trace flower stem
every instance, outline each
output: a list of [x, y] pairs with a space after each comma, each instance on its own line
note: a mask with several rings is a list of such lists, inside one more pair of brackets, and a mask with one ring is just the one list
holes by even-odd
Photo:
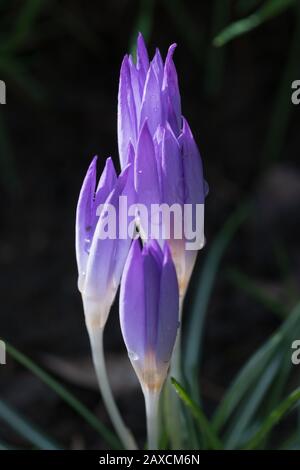
[[[182, 416], [180, 400], [173, 387], [170, 380], [170, 377], [174, 377], [180, 384], [182, 379], [181, 364], [181, 327], [179, 327], [171, 361], [169, 377], [166, 384], [164, 397], [166, 417], [167, 426], [171, 441], [172, 449], [177, 450], [181, 449], [183, 445], [183, 439], [181, 434], [183, 417]], [[182, 316], [183, 302], [184, 298], [181, 296], [179, 300], [179, 315], [180, 321]]]
[[175, 378], [178, 382], [181, 382], [181, 332], [181, 328], [179, 328], [177, 334], [176, 341], [174, 347], [171, 363], [170, 368], [170, 376]]
[[116, 405], [109, 382], [104, 358], [103, 339], [103, 334], [104, 328], [97, 328], [89, 329], [89, 333], [92, 353], [93, 361], [100, 390], [107, 410], [111, 420], [118, 435], [125, 448], [129, 450], [133, 450], [137, 449], [136, 443], [130, 431], [126, 426]]
[[[181, 382], [181, 340], [182, 342], [181, 333], [181, 327], [180, 325], [178, 330], [175, 344], [172, 357], [170, 369], [170, 376], [175, 378], [178, 382]], [[180, 296], [179, 301], [179, 317], [181, 323], [182, 316], [184, 297], [185, 296]]]
[[158, 448], [159, 431], [158, 420], [158, 409], [159, 405], [160, 391], [150, 391], [146, 390], [144, 393], [146, 410], [147, 430], [148, 446], [148, 450], [157, 450]]

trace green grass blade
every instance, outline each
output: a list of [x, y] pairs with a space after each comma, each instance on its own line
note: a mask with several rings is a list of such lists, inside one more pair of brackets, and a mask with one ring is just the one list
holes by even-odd
[[290, 344], [287, 343], [282, 349], [286, 352], [283, 355], [282, 363], [271, 389], [268, 395], [268, 403], [266, 404], [265, 411], [266, 415], [268, 414], [275, 408], [282, 398], [283, 393], [286, 385], [290, 376], [291, 370], [293, 365], [291, 359], [291, 355]]
[[252, 450], [258, 448], [260, 444], [267, 436], [278, 422], [300, 401], [300, 387], [294, 391], [274, 409], [270, 415], [266, 419], [260, 428], [257, 432], [244, 447], [247, 450]]
[[280, 337], [275, 335], [253, 355], [237, 376], [233, 383], [230, 387], [214, 415], [213, 422], [214, 427], [217, 431], [220, 430], [242, 400], [249, 389], [266, 368], [273, 355], [280, 343]]
[[267, 0], [257, 11], [247, 17], [237, 21], [231, 24], [219, 33], [214, 39], [213, 44], [217, 47], [223, 46], [230, 41], [254, 29], [273, 17], [278, 15], [291, 6], [296, 3], [296, 0]]
[[22, 353], [6, 342], [6, 350], [9, 355], [39, 378], [44, 383], [56, 393], [63, 400], [95, 430], [99, 433], [106, 442], [110, 445], [112, 449], [118, 449], [123, 448], [116, 436], [91, 413], [87, 407], [54, 378]]
[[246, 219], [250, 212], [251, 205], [248, 203], [244, 203], [235, 211], [227, 221], [213, 242], [206, 257], [203, 268], [198, 281], [198, 287], [194, 298], [192, 304], [186, 335], [187, 340], [185, 346], [183, 357], [184, 364], [184, 373], [188, 383], [190, 394], [195, 401], [199, 401], [199, 394], [197, 374], [201, 351], [203, 330], [206, 313], [216, 277], [222, 257], [226, 249], [239, 227]]
[[207, 441], [208, 446], [210, 449], [219, 450], [223, 448], [222, 443], [213, 429], [205, 415], [199, 406], [190, 398], [188, 394], [182, 386], [173, 378], [170, 379], [176, 391], [181, 399], [184, 403], [190, 410], [192, 414], [197, 422], [205, 440]]
[[280, 368], [282, 356], [280, 353], [273, 359], [259, 379], [254, 388], [250, 390], [241, 407], [236, 410], [236, 418], [230, 428], [230, 431], [226, 433], [225, 444], [226, 449], [233, 449], [237, 448], [243, 434], [249, 427], [251, 423], [251, 421], [266, 395], [277, 373]]
[[40, 449], [46, 450], [58, 450], [59, 448], [56, 444], [27, 420], [26, 420], [18, 413], [2, 400], [0, 400], [0, 419], [4, 421], [20, 435], [25, 439]]
[[282, 345], [282, 343], [286, 344], [286, 341], [290, 340], [299, 332], [300, 326], [300, 303], [293, 310], [289, 316], [277, 331], [272, 337], [257, 350], [238, 374], [217, 409], [213, 418], [213, 426], [218, 433], [222, 427], [233, 413], [251, 388], [255, 385], [270, 363], [272, 359]]

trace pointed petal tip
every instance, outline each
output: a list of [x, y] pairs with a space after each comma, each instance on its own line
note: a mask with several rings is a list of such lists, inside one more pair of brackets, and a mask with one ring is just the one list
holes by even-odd
[[116, 177], [117, 176], [113, 160], [111, 156], [110, 156], [106, 158], [104, 168], [103, 173], [107, 173], [111, 175], [112, 176]]
[[129, 68], [129, 56], [126, 54], [123, 59], [121, 64], [120, 73], [120, 79], [124, 77], [124, 74], [128, 74]]
[[145, 46], [145, 41], [143, 35], [141, 31], [138, 32], [137, 40], [138, 44], [140, 42], [144, 44]]
[[127, 54], [125, 54], [122, 61], [121, 65], [121, 69], [123, 65], [128, 63], [129, 59], [130, 56]]
[[120, 86], [123, 81], [129, 73], [129, 56], [126, 54], [123, 58], [120, 69]]
[[98, 157], [96, 154], [92, 159], [89, 165], [87, 173], [88, 175], [90, 172], [91, 171], [95, 171], [96, 169], [96, 168]]
[[173, 43], [169, 46], [168, 53], [170, 57], [172, 57], [176, 48], [177, 48], [177, 43]]
[[188, 123], [188, 122], [184, 116], [182, 116], [182, 133], [186, 135], [187, 135], [193, 139], [194, 138], [190, 127]]
[[146, 134], [150, 134], [148, 122], [148, 117], [145, 117], [142, 124], [138, 138], [138, 142], [140, 140], [141, 136], [145, 135]]
[[149, 60], [148, 53], [145, 41], [143, 36], [141, 32], [138, 34], [137, 43], [137, 70], [139, 70], [143, 69], [143, 74], [146, 74], [149, 66]]

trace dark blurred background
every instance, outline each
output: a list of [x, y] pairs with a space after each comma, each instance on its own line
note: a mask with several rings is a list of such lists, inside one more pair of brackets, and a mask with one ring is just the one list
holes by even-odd
[[[291, 82], [300, 78], [300, 15], [297, 3], [265, 21], [260, 26], [220, 47], [213, 47], [214, 37], [229, 24], [251, 13], [263, 3], [253, 0], [173, 1], [169, 0], [51, 1], [1, 0], [0, 5], [0, 78], [6, 82], [7, 104], [0, 107], [0, 159], [1, 225], [0, 237], [1, 293], [0, 336], [28, 355], [62, 382], [109, 426], [109, 421], [101, 403], [94, 378], [77, 281], [74, 245], [74, 220], [78, 194], [89, 162], [96, 153], [99, 157], [101, 170], [106, 157], [111, 155], [118, 166], [117, 133], [117, 100], [119, 69], [124, 54], [132, 50], [138, 29], [143, 32], [152, 56], [158, 45], [164, 57], [170, 44], [176, 42], [175, 62], [179, 77], [183, 113], [190, 124], [200, 149], [210, 190], [206, 206], [206, 246], [200, 254], [187, 305], [198, 287], [197, 278], [212, 242], [228, 219], [245, 202], [251, 201], [252, 209], [230, 243], [223, 258], [209, 303], [205, 326], [200, 383], [207, 410], [213, 409], [236, 372], [250, 355], [279, 325], [287, 310], [299, 300], [300, 260], [300, 195], [299, 138], [300, 108], [291, 103]], [[0, 366], [0, 397], [67, 448], [96, 448], [102, 445], [94, 431], [52, 392], [29, 372], [8, 357], [6, 366]], [[145, 433], [143, 421], [143, 399], [126, 357], [118, 324], [118, 313], [116, 305], [111, 313], [105, 339], [109, 369], [114, 390], [125, 419], [142, 440]], [[15, 446], [26, 447], [27, 443], [1, 422], [0, 437]]]

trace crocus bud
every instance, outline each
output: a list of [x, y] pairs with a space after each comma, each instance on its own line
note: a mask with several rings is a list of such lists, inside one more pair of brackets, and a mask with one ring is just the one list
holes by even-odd
[[[126, 195], [130, 198], [133, 190], [131, 178], [132, 172], [130, 165], [124, 168], [121, 174], [117, 177], [112, 160], [108, 158], [96, 190], [96, 165], [97, 157], [95, 157], [90, 165], [82, 186], [77, 207], [76, 222], [76, 253], [78, 269], [78, 287], [82, 296], [86, 321], [88, 329], [99, 328], [104, 328], [108, 315], [119, 285], [120, 279], [131, 241], [129, 237], [122, 239], [115, 237], [105, 236], [105, 229], [110, 215], [106, 208], [115, 208], [114, 220], [118, 223], [119, 199], [120, 195]], [[115, 231], [118, 232], [118, 226]]]
[[[180, 298], [184, 297], [192, 272], [198, 250], [204, 246], [204, 201], [207, 191], [207, 186], [204, 180], [201, 157], [191, 131], [181, 112], [181, 102], [176, 69], [173, 60], [173, 55], [176, 45], [171, 45], [164, 63], [158, 48], [151, 62], [149, 62], [148, 53], [141, 34], [139, 33], [137, 47], [137, 61], [135, 65], [131, 56], [125, 56], [121, 67], [119, 87], [118, 112], [118, 139], [121, 168], [128, 163], [129, 148], [132, 148], [134, 169], [134, 185], [136, 193], [136, 202], [147, 207], [147, 215], [139, 214], [137, 224], [144, 240], [156, 238], [162, 247], [165, 239], [168, 240], [175, 265], [179, 284]], [[166, 227], [170, 220], [162, 214], [161, 221], [150, 219], [152, 205], [166, 205], [170, 208], [175, 204], [181, 206], [181, 225], [182, 233], [179, 237], [174, 221], [168, 232]], [[159, 225], [161, 236], [156, 235]]]
[[175, 269], [167, 242], [162, 249], [156, 241], [151, 241], [142, 247], [139, 240], [135, 240], [132, 245], [125, 266], [121, 282], [120, 297], [120, 320], [122, 333], [131, 362], [141, 384], [145, 396], [152, 393], [159, 393], [166, 378], [178, 328], [179, 316], [179, 298], [177, 278]]

